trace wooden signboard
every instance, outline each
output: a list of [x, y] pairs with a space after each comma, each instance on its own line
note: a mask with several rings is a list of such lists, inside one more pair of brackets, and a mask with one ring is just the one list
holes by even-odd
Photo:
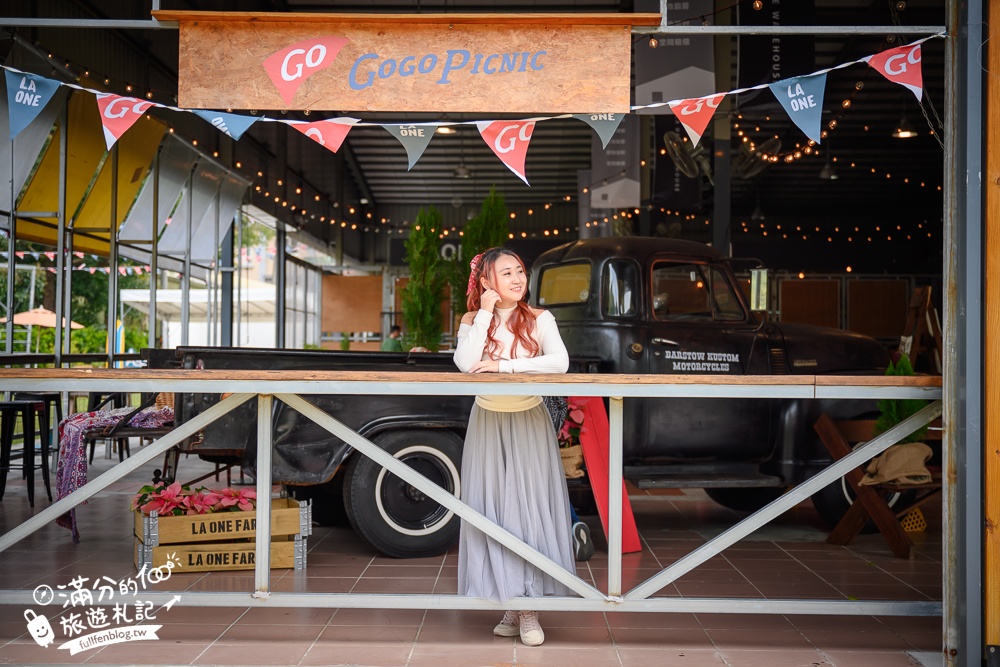
[[156, 11], [153, 16], [162, 21], [179, 21], [179, 105], [188, 108], [275, 110], [554, 113], [625, 113], [630, 105], [631, 24], [659, 24], [659, 14], [583, 14], [518, 16], [470, 15], [405, 16], [273, 14]]

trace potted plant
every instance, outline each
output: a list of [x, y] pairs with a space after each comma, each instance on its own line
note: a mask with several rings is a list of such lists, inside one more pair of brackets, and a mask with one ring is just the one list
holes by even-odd
[[434, 352], [440, 345], [443, 329], [441, 308], [446, 280], [445, 268], [440, 253], [441, 214], [432, 206], [419, 211], [405, 244], [406, 250], [405, 259], [410, 269], [410, 276], [403, 294], [401, 306], [406, 332], [406, 348], [421, 347]]
[[[925, 465], [934, 452], [924, 442], [929, 428], [925, 425], [904, 437], [868, 464], [865, 475], [860, 483], [864, 485], [873, 485], [887, 482], [904, 483], [922, 483], [931, 481], [931, 476]], [[875, 422], [873, 430], [876, 437], [915, 414], [926, 406], [926, 401], [917, 399], [883, 399], [876, 402], [880, 414]], [[885, 375], [896, 376], [911, 376], [915, 374], [909, 359], [902, 353], [895, 363], [890, 362]]]
[[584, 412], [572, 400], [568, 399], [566, 416], [557, 435], [563, 467], [567, 478], [578, 478], [583, 476], [584, 472], [581, 468], [583, 461], [582, 447], [580, 443], [580, 435], [584, 430]]
[[[880, 414], [874, 425], [874, 432], [876, 436], [888, 430], [919, 411], [926, 406], [926, 401], [917, 399], [880, 399], [876, 404]], [[906, 354], [901, 354], [896, 364], [890, 363], [885, 374], [889, 376], [911, 376], [916, 375]], [[897, 444], [922, 441], [926, 436], [928, 426], [924, 426], [900, 440]]]

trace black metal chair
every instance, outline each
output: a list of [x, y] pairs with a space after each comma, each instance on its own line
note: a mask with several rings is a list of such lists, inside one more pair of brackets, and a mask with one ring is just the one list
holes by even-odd
[[[41, 444], [41, 472], [49, 502], [52, 498], [48, 466], [50, 433], [47, 415], [47, 406], [45, 400], [14, 400], [0, 402], [0, 500], [5, 492], [7, 473], [14, 468], [20, 468], [27, 482], [27, 493], [30, 507], [34, 507], [35, 434], [35, 424], [38, 419]], [[12, 463], [15, 425], [19, 416], [22, 422], [22, 441], [21, 462], [19, 466]]]
[[[116, 442], [119, 456], [119, 462], [123, 461], [126, 456], [130, 456], [129, 437], [154, 439], [166, 434], [173, 430], [173, 425], [153, 428], [132, 427], [129, 424], [133, 417], [143, 410], [152, 406], [157, 402], [158, 393], [145, 394], [141, 404], [111, 426], [88, 429], [83, 432], [83, 439], [90, 443], [89, 463], [93, 463], [97, 440], [108, 440]], [[97, 409], [108, 403], [114, 401], [114, 395], [109, 395]]]

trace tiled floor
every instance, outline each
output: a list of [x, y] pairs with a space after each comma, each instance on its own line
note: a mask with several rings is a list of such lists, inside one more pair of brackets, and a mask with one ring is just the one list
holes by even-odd
[[[127, 642], [70, 655], [56, 647], [68, 639], [57, 626], [55, 644], [43, 649], [27, 633], [23, 607], [0, 604], [0, 663], [6, 664], [279, 665], [358, 665], [398, 667], [437, 667], [495, 665], [606, 667], [677, 665], [890, 667], [923, 664], [913, 657], [938, 654], [941, 643], [941, 618], [790, 616], [725, 614], [541, 612], [546, 644], [532, 649], [490, 633], [500, 613], [441, 610], [294, 609], [176, 607], [158, 612], [159, 641]], [[852, 548], [829, 546], [811, 505], [807, 502], [664, 589], [658, 595], [776, 598], [941, 600], [940, 508], [925, 510], [930, 528], [918, 538], [919, 553], [914, 560], [895, 560], [878, 535], [862, 536]], [[151, 474], [152, 464], [114, 485], [78, 511], [83, 541], [74, 545], [67, 530], [49, 525], [0, 555], [0, 589], [66, 585], [76, 577], [125, 579], [134, 572], [128, 498]], [[273, 570], [273, 591], [455, 593], [456, 554], [404, 561], [381, 557], [346, 528], [317, 528], [310, 541], [307, 570]], [[697, 491], [652, 494], [636, 491], [632, 500], [645, 549], [625, 557], [624, 583], [626, 590], [690, 551], [738, 518]], [[250, 591], [253, 572], [173, 574], [171, 589]], [[0, 533], [5, 533], [31, 515], [23, 484], [14, 472], [0, 506]], [[592, 560], [578, 565], [582, 577], [606, 591], [607, 557], [600, 548]], [[182, 474], [191, 474], [201, 463], [182, 460]], [[36, 510], [48, 506], [39, 483]], [[105, 471], [112, 462], [101, 459], [91, 470]], [[598, 519], [587, 517], [598, 538]]]

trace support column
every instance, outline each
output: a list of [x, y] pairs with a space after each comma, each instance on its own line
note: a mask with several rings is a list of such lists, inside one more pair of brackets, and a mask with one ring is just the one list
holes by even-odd
[[730, 126], [728, 117], [716, 117], [713, 123], [714, 146], [713, 173], [714, 186], [713, 219], [713, 246], [720, 252], [727, 256], [731, 256], [730, 246], [731, 242], [730, 232], [731, 214], [731, 147]]
[[[118, 282], [118, 265], [117, 220], [118, 176], [119, 152], [117, 143], [112, 146], [111, 153], [111, 193], [109, 227], [109, 268], [107, 318], [108, 343], [107, 360], [108, 368], [113, 368], [117, 347]], [[122, 335], [124, 339], [124, 322]]]
[[148, 329], [148, 347], [153, 348], [157, 347], [156, 329], [157, 325], [157, 298], [158, 261], [159, 211], [159, 197], [160, 157], [162, 150], [162, 145], [161, 150], [157, 152], [153, 166], [153, 194], [151, 236], [150, 269], [150, 283]]
[[[983, 280], [985, 287], [985, 309], [984, 344], [985, 367], [984, 440], [988, 443], [995, 443], [1000, 435], [1000, 335], [996, 332], [1000, 321], [1000, 243], [1000, 153], [996, 149], [1000, 144], [1000, 84], [992, 77], [987, 77], [986, 129], [987, 163], [986, 167], [985, 220], [985, 274]], [[984, 468], [984, 521], [985, 561], [982, 566], [984, 594], [984, 622], [987, 665], [993, 667], [1000, 664], [1000, 487], [1000, 454], [995, 447], [989, 447], [985, 453]], [[1000, 26], [992, 22], [986, 24], [988, 29], [986, 53], [988, 71], [1000, 66], [1000, 48], [995, 48], [993, 40], [1000, 39]], [[1000, 0], [991, 0], [990, 15], [994, 20], [1000, 13]], [[975, 601], [971, 599], [967, 602], [971, 607]]]
[[68, 95], [60, 111], [59, 130], [59, 176], [58, 193], [56, 275], [55, 301], [56, 323], [54, 334], [54, 364], [57, 369], [62, 366], [64, 328], [63, 321], [69, 322], [65, 309], [65, 295], [71, 284], [66, 282], [67, 268], [66, 245], [67, 223], [67, 200], [66, 193], [68, 164], [67, 160], [68, 130]]
[[224, 347], [233, 347], [233, 283], [234, 261], [234, 230], [240, 223], [240, 211], [236, 212], [233, 224], [228, 230], [222, 242], [220, 252], [220, 270], [221, 274], [220, 297], [220, 345]]
[[187, 346], [189, 342], [191, 271], [192, 266], [191, 257], [191, 243], [193, 220], [193, 207], [194, 167], [189, 175], [186, 196], [188, 213], [186, 227], [186, 239], [181, 280], [181, 346]]
[[[983, 277], [982, 226], [983, 112], [981, 58], [982, 52], [983, 0], [964, 1], [950, 0], [947, 4], [948, 36], [945, 46], [945, 106], [943, 116], [949, 124], [944, 133], [944, 282], [943, 421], [945, 428], [943, 443], [943, 596], [944, 664], [948, 667], [979, 667], [983, 660], [983, 544], [984, 528], [982, 479], [984, 459], [982, 424], [997, 420], [996, 406], [990, 406], [984, 421], [982, 356], [984, 329], [982, 306]], [[990, 0], [991, 8], [1000, 9], [999, 0]]]
[[10, 191], [10, 205], [8, 215], [7, 272], [7, 288], [5, 298], [7, 320], [5, 324], [5, 353], [10, 355], [13, 351], [14, 286], [16, 278], [16, 216], [15, 211], [16, 207], [15, 178], [15, 149], [13, 138], [11, 144], [11, 177], [9, 185]]
[[285, 348], [285, 290], [286, 286], [285, 273], [285, 265], [286, 255], [285, 251], [286, 235], [283, 222], [279, 221], [276, 236], [276, 250], [274, 271], [275, 295], [275, 302], [276, 348]]

